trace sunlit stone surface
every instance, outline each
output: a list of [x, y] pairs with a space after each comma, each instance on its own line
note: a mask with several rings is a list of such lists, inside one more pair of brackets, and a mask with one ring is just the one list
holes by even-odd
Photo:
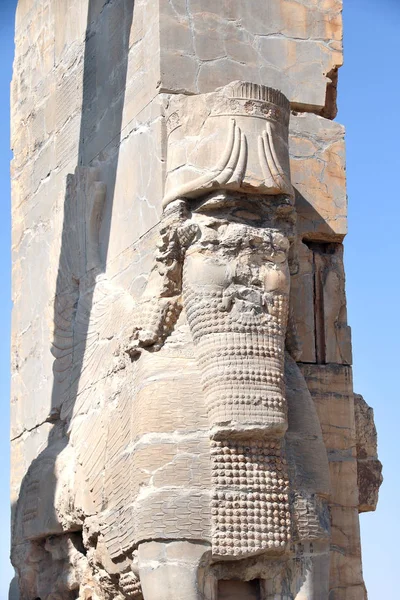
[[337, 71], [342, 63], [341, 0], [218, 0], [19, 0], [16, 21], [16, 45], [12, 93], [13, 294], [12, 385], [12, 560], [17, 572], [11, 595], [26, 600], [201, 600], [367, 600], [362, 576], [358, 513], [375, 509], [381, 477], [372, 409], [352, 389], [350, 329], [347, 322], [342, 240], [347, 232], [344, 130], [335, 120]]

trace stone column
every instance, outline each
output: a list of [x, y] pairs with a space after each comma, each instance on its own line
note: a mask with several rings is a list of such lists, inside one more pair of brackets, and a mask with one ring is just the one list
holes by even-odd
[[[277, 598], [275, 581], [287, 578], [278, 564], [225, 566], [212, 555], [212, 488], [209, 424], [196, 355], [188, 342], [188, 329], [177, 292], [177, 311], [165, 315], [178, 323], [161, 334], [155, 348], [135, 354], [130, 343], [141, 299], [157, 296], [148, 285], [156, 245], [167, 243], [173, 265], [182, 259], [167, 233], [183, 216], [174, 214], [161, 223], [163, 198], [167, 200], [171, 155], [168, 133], [173, 125], [175, 96], [200, 96], [190, 118], [200, 123], [202, 96], [237, 80], [277, 89], [290, 101], [289, 145], [291, 182], [286, 190], [262, 190], [262, 194], [291, 193], [293, 185], [297, 223], [296, 240], [290, 240], [299, 267], [291, 276], [291, 327], [296, 328], [303, 351], [295, 358], [307, 384], [299, 393], [292, 375], [297, 367], [287, 359], [286, 387], [295, 407], [297, 394], [310, 392], [314, 402], [306, 419], [317, 439], [321, 432], [329, 461], [330, 486], [323, 498], [330, 539], [330, 574], [320, 568], [324, 582], [309, 582], [307, 566], [320, 541], [296, 547], [290, 556], [300, 560], [305, 569], [284, 593], [297, 593], [296, 599], [321, 600], [328, 591], [337, 600], [365, 600], [366, 594], [362, 576], [358, 511], [374, 510], [380, 479], [371, 413], [357, 395], [355, 413], [351, 369], [351, 340], [347, 323], [342, 244], [347, 231], [343, 127], [335, 121], [337, 72], [342, 63], [342, 0], [306, 1], [176, 0], [19, 0], [16, 19], [16, 44], [12, 90], [13, 313], [11, 426], [12, 448], [11, 500], [13, 508], [12, 556], [22, 599], [87, 598], [181, 597], [234, 598], [237, 589], [243, 597]], [[308, 506], [302, 496], [293, 497], [294, 510], [307, 516]], [[170, 581], [160, 592], [156, 568]], [[297, 433], [289, 426], [286, 438], [293, 449]], [[150, 511], [149, 495], [160, 507]], [[186, 164], [187, 154], [173, 158]]]

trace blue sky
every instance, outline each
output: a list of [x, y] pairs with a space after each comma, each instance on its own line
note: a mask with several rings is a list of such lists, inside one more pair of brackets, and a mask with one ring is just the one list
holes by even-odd
[[397, 505], [400, 492], [398, 454], [400, 411], [397, 383], [399, 326], [399, 307], [400, 285], [396, 267], [399, 238], [400, 201], [396, 178], [400, 171], [400, 156], [398, 148], [399, 125], [397, 111], [400, 83], [398, 72], [399, 49], [400, 4], [397, 0], [344, 0], [345, 66], [339, 71], [339, 113], [337, 119], [346, 125], [347, 165], [349, 208], [349, 233], [345, 241], [345, 258], [348, 316], [352, 331], [354, 366], [354, 387], [374, 409], [378, 433], [379, 455], [384, 467], [384, 479], [377, 512], [361, 515], [361, 523], [364, 576], [369, 594], [369, 600], [384, 600], [396, 597], [397, 547], [400, 531]]
[[[364, 395], [368, 403], [374, 407], [379, 439], [379, 453], [384, 466], [384, 480], [377, 512], [361, 516], [364, 573], [370, 600], [393, 599], [397, 584], [397, 547], [400, 531], [397, 505], [400, 492], [397, 442], [400, 438], [400, 412], [396, 373], [400, 368], [398, 363], [400, 279], [397, 274], [397, 253], [399, 242], [400, 201], [396, 178], [400, 171], [400, 154], [398, 148], [399, 126], [397, 107], [400, 92], [399, 59], [400, 0], [344, 0], [345, 65], [339, 72], [338, 120], [346, 125], [348, 191], [349, 199], [349, 234], [345, 242], [345, 258], [349, 322], [352, 328], [355, 391]], [[0, 0], [0, 183], [1, 196], [0, 213], [0, 302], [0, 510], [3, 534], [0, 544], [0, 600], [5, 600], [12, 572], [8, 562], [9, 478], [9, 390], [10, 280], [10, 249], [9, 116], [9, 89], [12, 67], [15, 0]]]

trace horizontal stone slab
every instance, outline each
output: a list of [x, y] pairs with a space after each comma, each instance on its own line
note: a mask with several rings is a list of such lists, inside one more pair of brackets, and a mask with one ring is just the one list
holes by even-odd
[[[326, 108], [327, 90], [334, 72], [342, 63], [342, 28], [340, 0], [327, 0], [322, 3], [314, 2], [311, 10], [309, 2], [301, 1], [244, 2], [237, 0], [216, 3], [209, 0], [174, 1], [160, 0], [160, 85], [164, 92], [204, 93], [235, 80], [246, 80], [280, 89], [289, 99], [293, 105], [306, 107], [307, 110], [321, 111]], [[335, 113], [335, 106], [330, 106], [330, 111]]]
[[291, 180], [296, 192], [296, 207], [298, 214], [298, 233], [303, 239], [317, 241], [342, 241], [347, 232], [347, 200], [346, 189], [344, 127], [338, 123], [313, 114], [303, 113], [292, 113], [290, 121], [290, 129], [289, 148], [291, 159]]

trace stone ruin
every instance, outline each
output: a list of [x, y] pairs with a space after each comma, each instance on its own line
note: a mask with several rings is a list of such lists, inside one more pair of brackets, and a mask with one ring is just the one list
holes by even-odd
[[342, 242], [347, 230], [343, 127], [335, 121], [337, 72], [342, 62], [341, 0], [220, 0], [19, 0], [16, 19], [16, 46], [12, 92], [13, 279], [12, 468], [12, 558], [20, 600], [364, 600], [358, 513], [375, 510], [381, 477], [372, 411], [352, 387], [350, 330], [347, 324]]

